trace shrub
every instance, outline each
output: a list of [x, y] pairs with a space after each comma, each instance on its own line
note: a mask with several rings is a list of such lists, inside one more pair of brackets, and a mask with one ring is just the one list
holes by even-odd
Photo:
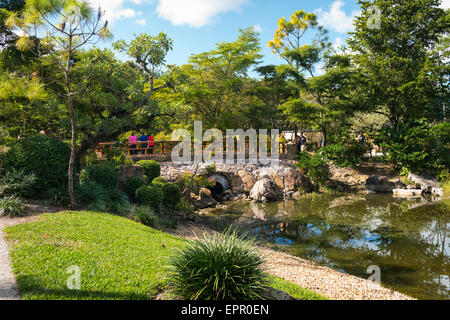
[[158, 213], [161, 209], [162, 204], [164, 195], [162, 189], [155, 185], [150, 185], [148, 186], [144, 186], [137, 189], [136, 194], [136, 199], [137, 203], [144, 205], [148, 205], [152, 207]]
[[80, 175], [80, 184], [84, 184], [90, 182], [104, 187], [107, 189], [112, 189], [116, 187], [118, 179], [118, 175], [116, 170], [114, 167], [107, 165], [95, 165], [88, 167], [83, 170]]
[[160, 187], [163, 192], [163, 203], [166, 207], [173, 208], [177, 206], [177, 205], [180, 201], [182, 197], [180, 190], [178, 186], [174, 184], [166, 183], [168, 184], [164, 184]]
[[19, 198], [14, 196], [11, 196], [0, 199], [0, 216], [5, 216], [16, 217], [24, 215], [24, 206], [23, 201]]
[[145, 172], [146, 177], [147, 175], [148, 181], [152, 181], [156, 178], [160, 176], [161, 170], [160, 164], [155, 161], [151, 160], [142, 160], [137, 162], [137, 164], [143, 167], [145, 171]]
[[123, 192], [119, 190], [115, 189], [111, 189], [113, 190], [108, 190], [108, 196], [107, 211], [117, 214], [123, 214], [130, 211], [130, 205], [128, 195]]
[[101, 185], [99, 185], [93, 182], [86, 182], [78, 187], [75, 191], [76, 198], [79, 203], [85, 205], [89, 205], [93, 204], [97, 202], [101, 202], [106, 203], [108, 200], [108, 193], [106, 189]]
[[139, 177], [128, 177], [123, 180], [121, 184], [121, 188], [128, 196], [130, 200], [134, 202], [135, 200], [136, 190], [145, 185], [144, 181]]
[[157, 216], [154, 211], [153, 208], [147, 205], [148, 206], [133, 206], [131, 210], [131, 213], [134, 218], [141, 223], [150, 227], [156, 228], [157, 226]]
[[400, 123], [397, 128], [384, 128], [379, 131], [376, 141], [383, 148], [386, 160], [394, 164], [399, 170], [405, 168], [412, 172], [420, 173], [424, 171], [430, 171], [438, 176], [450, 166], [450, 123], [442, 123], [434, 126], [425, 121], [408, 121], [410, 122]]
[[216, 166], [215, 164], [211, 164], [211, 165], [206, 166], [204, 170], [204, 175], [209, 176], [210, 176], [216, 173], [217, 171]]
[[4, 165], [4, 169], [7, 171], [13, 168], [23, 171], [26, 175], [34, 174], [36, 178], [36, 182], [33, 188], [36, 194], [40, 194], [41, 191], [60, 186], [67, 183], [68, 166], [71, 150], [68, 145], [55, 139], [41, 135], [34, 137], [21, 139], [14, 142], [10, 145], [10, 150], [5, 154]]
[[90, 210], [97, 211], [105, 211], [118, 214], [122, 214], [128, 212], [130, 209], [130, 205], [128, 199], [128, 197], [125, 193], [115, 189], [106, 189], [104, 186], [96, 184], [92, 182], [88, 182], [81, 185], [76, 189], [76, 193], [77, 199], [79, 203], [85, 206]]
[[185, 189], [189, 190], [193, 193], [198, 194], [201, 188], [210, 188], [214, 187], [216, 183], [214, 180], [202, 175], [196, 175], [194, 176], [187, 173], [185, 173], [185, 174], [178, 178], [177, 182], [176, 183], [179, 187], [181, 191], [184, 191]]
[[172, 258], [171, 264], [173, 268], [171, 275], [175, 288], [175, 293], [187, 299], [196, 300], [245, 300], [262, 299], [262, 295], [267, 283], [267, 279], [262, 270], [263, 261], [255, 251], [253, 241], [246, 241], [235, 233], [228, 232], [222, 235], [205, 236], [203, 241], [197, 240], [188, 242], [187, 246]]
[[354, 142], [355, 143], [342, 143], [332, 144], [322, 148], [320, 151], [326, 160], [333, 162], [337, 167], [353, 167], [357, 165], [362, 162], [364, 154], [368, 151], [368, 147], [362, 144]]
[[326, 161], [321, 154], [317, 154], [313, 155], [303, 152], [298, 155], [297, 167], [305, 172], [308, 176], [315, 184], [322, 185], [329, 180], [330, 176], [330, 172], [329, 167]]
[[152, 184], [161, 186], [167, 184], [168, 182], [165, 178], [161, 177], [156, 177], [158, 178], [153, 179]]
[[64, 207], [68, 207], [71, 205], [70, 200], [68, 193], [68, 189], [66, 185], [56, 188], [52, 188], [48, 190], [45, 194], [45, 198], [46, 198], [49, 205], [53, 206]]
[[33, 189], [36, 181], [36, 176], [33, 174], [27, 174], [22, 170], [18, 170], [14, 168], [8, 171], [2, 176], [0, 176], [0, 196], [9, 196], [14, 195], [20, 197], [31, 197], [34, 193]]

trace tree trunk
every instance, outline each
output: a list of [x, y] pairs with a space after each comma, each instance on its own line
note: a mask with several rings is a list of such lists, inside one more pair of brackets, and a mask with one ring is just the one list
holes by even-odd
[[72, 207], [76, 207], [76, 202], [74, 194], [74, 187], [73, 178], [74, 168], [76, 153], [76, 122], [74, 110], [73, 106], [70, 79], [71, 50], [69, 50], [67, 60], [67, 65], [65, 71], [65, 78], [67, 93], [67, 100], [71, 123], [72, 138], [71, 141], [71, 151], [69, 163], [68, 174], [68, 191], [69, 197]]

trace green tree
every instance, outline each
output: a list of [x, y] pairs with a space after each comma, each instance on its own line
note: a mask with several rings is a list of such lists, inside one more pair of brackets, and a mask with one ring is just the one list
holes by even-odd
[[[39, 52], [42, 45], [50, 55], [50, 59], [58, 66], [64, 75], [64, 80], [67, 102], [67, 108], [69, 113], [71, 125], [71, 153], [68, 174], [68, 191], [70, 199], [72, 205], [76, 205], [73, 189], [73, 174], [75, 162], [77, 143], [77, 129], [75, 111], [73, 103], [73, 97], [71, 73], [76, 52], [86, 45], [96, 43], [99, 39], [109, 37], [108, 22], [102, 23], [104, 12], [99, 8], [97, 12], [93, 11], [87, 1], [38, 0], [28, 1], [23, 15], [12, 14], [8, 19], [8, 24], [22, 29], [24, 35], [20, 37], [16, 44], [19, 49], [25, 49], [34, 46], [38, 47]], [[45, 29], [43, 41], [37, 41], [38, 35], [33, 33], [39, 30]]]
[[261, 57], [259, 35], [252, 27], [244, 30], [240, 30], [240, 34], [237, 40], [233, 42], [224, 42], [216, 45], [216, 49], [191, 56], [189, 60], [189, 64], [182, 67], [177, 71], [189, 77], [189, 84], [186, 88], [184, 96], [184, 102], [192, 107], [196, 116], [198, 116], [209, 125], [222, 129], [235, 126], [238, 112], [242, 105], [243, 89], [251, 82], [248, 76], [248, 72], [249, 68], [258, 64]]
[[444, 64], [440, 56], [435, 48], [440, 36], [448, 32], [450, 24], [448, 13], [439, 7], [440, 0], [376, 0], [372, 1], [360, 0], [362, 11], [360, 16], [355, 19], [355, 29], [349, 42], [351, 49], [354, 53], [353, 64], [358, 67], [363, 81], [355, 97], [359, 110], [374, 112], [387, 116], [395, 128], [402, 121], [419, 117], [429, 116], [429, 111], [434, 99], [438, 97], [440, 92], [439, 83], [443, 69], [438, 66]]
[[[268, 43], [268, 47], [288, 63], [278, 67], [278, 72], [289, 76], [299, 87], [300, 95], [289, 100], [280, 106], [287, 118], [301, 126], [317, 126], [324, 135], [323, 144], [327, 144], [330, 129], [337, 123], [337, 119], [341, 116], [344, 105], [349, 102], [352, 73], [348, 56], [344, 55], [332, 55], [330, 49], [331, 45], [328, 41], [327, 31], [317, 23], [317, 15], [300, 10], [293, 13], [288, 22], [284, 17], [279, 20], [278, 27], [274, 35], [274, 39]], [[324, 63], [325, 74], [319, 75], [318, 68]], [[308, 45], [304, 40], [312, 36], [312, 42]]]

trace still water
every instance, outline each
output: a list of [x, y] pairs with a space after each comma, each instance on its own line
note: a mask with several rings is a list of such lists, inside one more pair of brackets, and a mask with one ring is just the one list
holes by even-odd
[[345, 196], [327, 195], [312, 195], [297, 201], [263, 204], [240, 202], [227, 203], [226, 208], [209, 210], [206, 218], [219, 228], [231, 225], [238, 226], [242, 231], [254, 233], [257, 238], [279, 249], [356, 276], [368, 278], [367, 267], [374, 265], [380, 267], [382, 285], [420, 299], [450, 299], [450, 200], [440, 201], [432, 198], [406, 199], [393, 198], [392, 195], [349, 195]]

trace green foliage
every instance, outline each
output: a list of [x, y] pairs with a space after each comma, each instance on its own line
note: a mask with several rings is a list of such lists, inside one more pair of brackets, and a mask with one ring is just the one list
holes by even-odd
[[136, 190], [145, 185], [144, 181], [139, 177], [128, 177], [123, 180], [121, 184], [121, 188], [128, 196], [130, 200], [134, 202], [135, 200]]
[[161, 211], [161, 207], [163, 202], [164, 194], [160, 187], [159, 187], [155, 185], [147, 185], [149, 186], [144, 186], [137, 189], [136, 194], [136, 200], [138, 204], [147, 205], [151, 206], [156, 212], [160, 212]]
[[204, 175], [209, 176], [210, 176], [216, 173], [217, 171], [216, 166], [215, 164], [211, 164], [211, 165], [206, 166], [204, 170]]
[[354, 142], [350, 143], [345, 143], [341, 142], [336, 144], [328, 145], [320, 150], [321, 154], [323, 155], [326, 160], [331, 161], [338, 167], [353, 167], [357, 165], [363, 161], [363, 156], [368, 150], [368, 146], [358, 143]]
[[[439, 37], [449, 32], [450, 28], [448, 13], [439, 6], [441, 1], [433, 0], [402, 1], [400, 6], [398, 0], [360, 0], [361, 15], [355, 18], [355, 29], [349, 41], [351, 51], [355, 53], [353, 57], [353, 65], [357, 66], [360, 82], [354, 93], [354, 106], [360, 111], [375, 111], [386, 115], [393, 126], [404, 120], [427, 116], [436, 99], [440, 100], [442, 108], [442, 101], [440, 97], [448, 96], [448, 86], [444, 85], [448, 80], [448, 66], [445, 62], [446, 57], [437, 48]], [[380, 12], [378, 24], [376, 14], [372, 6], [379, 8]], [[444, 118], [441, 112], [440, 119]]]
[[193, 300], [251, 300], [262, 299], [263, 291], [268, 283], [265, 275], [262, 270], [263, 261], [255, 251], [253, 242], [245, 240], [234, 232], [228, 232], [221, 235], [205, 236], [204, 241], [196, 240], [188, 242], [187, 247], [176, 254], [172, 260], [173, 271], [171, 278], [175, 286], [175, 292], [186, 299]]
[[320, 154], [311, 155], [311, 154], [305, 152], [301, 152], [297, 157], [298, 161], [296, 165], [299, 169], [303, 170], [306, 174], [315, 184], [322, 185], [329, 180], [330, 176], [330, 172], [329, 167], [325, 158]]
[[194, 193], [198, 194], [201, 188], [211, 188], [215, 186], [216, 182], [213, 180], [204, 175], [194, 175], [194, 176], [187, 173], [185, 173], [185, 174], [178, 178], [176, 182], [180, 188], [182, 192], [187, 189]]
[[138, 221], [143, 224], [150, 227], [156, 228], [157, 226], [157, 220], [158, 218], [154, 210], [151, 206], [145, 205], [142, 205], [138, 206], [132, 206], [131, 211], [132, 216]]
[[23, 201], [19, 198], [14, 196], [8, 196], [10, 197], [0, 198], [0, 217], [4, 216], [15, 217], [21, 216], [24, 215], [24, 205]]
[[83, 184], [91, 182], [102, 186], [107, 189], [112, 189], [116, 187], [118, 180], [118, 174], [115, 168], [111, 166], [107, 165], [93, 165], [82, 170], [80, 174], [80, 184]]
[[33, 189], [36, 182], [36, 176], [33, 174], [25, 174], [23, 170], [18, 170], [14, 168], [5, 172], [4, 175], [0, 176], [0, 197], [5, 196], [10, 196], [14, 195], [20, 197], [31, 197], [34, 193]]
[[175, 184], [168, 183], [161, 186], [161, 190], [163, 191], [163, 203], [165, 207], [171, 208], [175, 208], [181, 200], [182, 196], [179, 187]]
[[49, 205], [54, 206], [67, 208], [71, 205], [67, 186], [60, 186], [62, 187], [48, 189], [45, 195], [45, 197]]
[[118, 190], [114, 189], [106, 188], [102, 185], [97, 184], [93, 182], [86, 182], [79, 186], [75, 191], [76, 196], [79, 203], [83, 205], [92, 210], [100, 212], [105, 211], [114, 213], [119, 214], [123, 214], [129, 211], [130, 205], [126, 194]]
[[27, 175], [34, 174], [36, 178], [36, 182], [34, 186], [35, 191], [39, 193], [51, 188], [60, 186], [67, 183], [69, 156], [70, 158], [70, 147], [66, 144], [50, 137], [42, 136], [35, 136], [37, 137], [26, 138], [13, 142], [10, 147], [10, 150], [6, 152], [4, 167], [6, 171], [13, 169], [22, 170]]
[[153, 160], [142, 160], [137, 162], [137, 164], [143, 167], [145, 171], [145, 175], [147, 176], [148, 180], [148, 181], [152, 181], [156, 178], [160, 176], [161, 170], [160, 164]]
[[384, 148], [386, 160], [396, 165], [398, 169], [405, 168], [412, 172], [420, 173], [424, 171], [429, 171], [437, 175], [444, 171], [450, 167], [450, 123], [442, 123], [434, 126], [425, 121], [412, 121], [404, 123], [400, 123], [397, 128], [383, 128], [375, 140]]
[[152, 184], [161, 186], [167, 184], [168, 182], [165, 178], [161, 177], [156, 177], [158, 178], [153, 179]]

